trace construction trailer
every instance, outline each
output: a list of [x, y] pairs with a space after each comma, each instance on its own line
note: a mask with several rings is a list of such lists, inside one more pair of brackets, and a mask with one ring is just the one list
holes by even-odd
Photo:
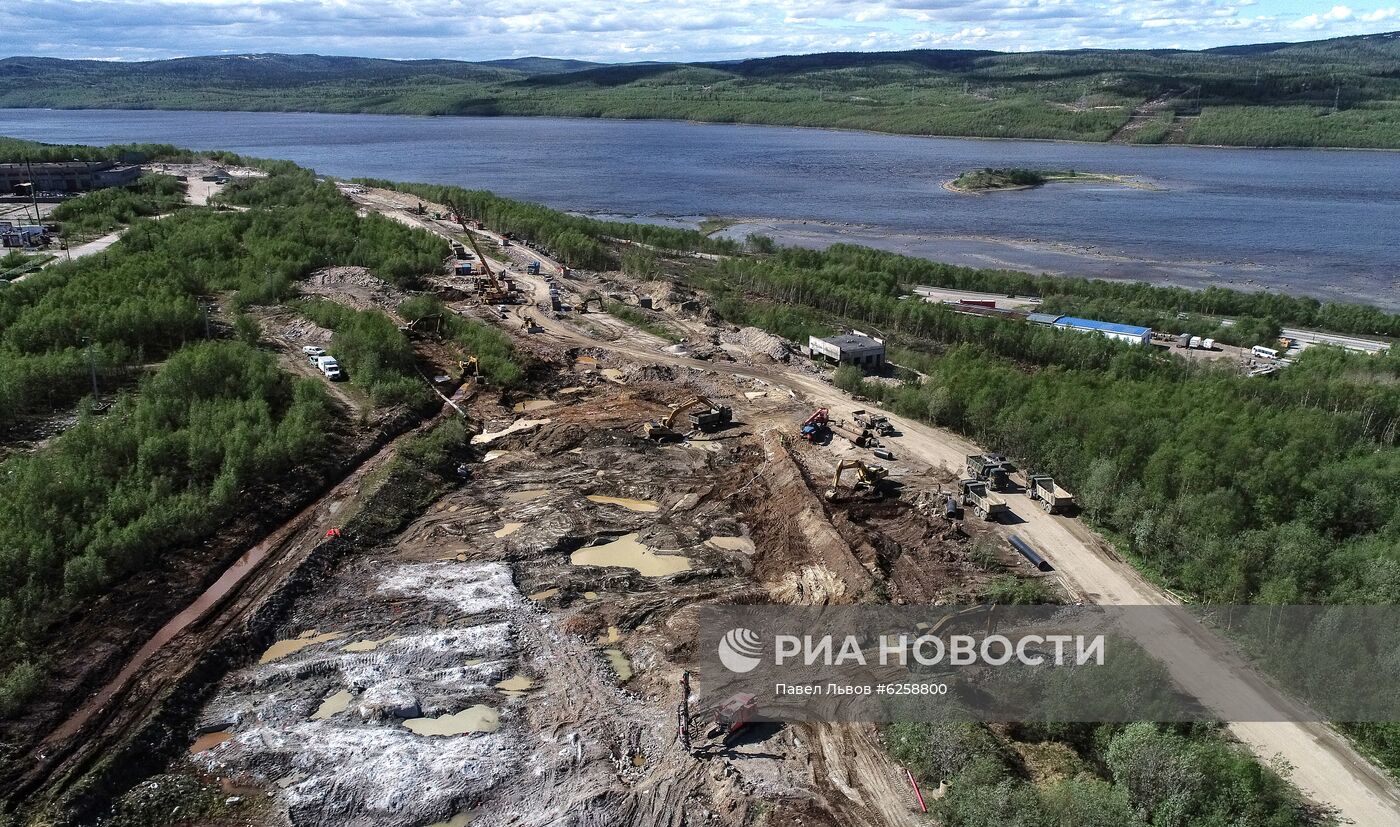
[[1074, 496], [1069, 492], [1058, 485], [1050, 475], [1027, 472], [1026, 495], [1039, 503], [1047, 513], [1063, 513], [1073, 508], [1075, 504]]
[[1010, 511], [1006, 501], [990, 489], [987, 482], [974, 479], [965, 479], [960, 481], [960, 487], [963, 505], [972, 508], [977, 515], [986, 521], [997, 521], [1001, 515]]
[[998, 454], [981, 454], [966, 456], [966, 471], [969, 477], [989, 483], [992, 490], [997, 491], [1006, 490], [1010, 481], [1010, 473], [1014, 470], [1014, 466], [1009, 462], [1005, 456]]

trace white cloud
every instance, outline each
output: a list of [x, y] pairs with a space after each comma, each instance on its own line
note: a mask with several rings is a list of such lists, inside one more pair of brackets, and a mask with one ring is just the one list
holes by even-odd
[[843, 49], [978, 48], [1014, 51], [1043, 48], [1204, 47], [1281, 39], [1346, 35], [1380, 30], [1400, 15], [1396, 7], [1355, 8], [1341, 4], [1299, 12], [1295, 0], [725, 0], [543, 0], [524, 6], [516, 0], [10, 0], [0, 4], [0, 52], [130, 60], [196, 54], [279, 52], [364, 55], [373, 57], [482, 59], [534, 55], [610, 60], [703, 60]]

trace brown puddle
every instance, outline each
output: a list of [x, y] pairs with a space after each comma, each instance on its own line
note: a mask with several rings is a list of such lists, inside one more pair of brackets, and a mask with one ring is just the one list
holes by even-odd
[[599, 597], [599, 593], [592, 591], [584, 591], [583, 594], [584, 599], [588, 601], [596, 601]]
[[324, 720], [345, 710], [348, 706], [352, 697], [351, 693], [347, 690], [341, 690], [325, 698], [311, 718], [315, 720]]
[[599, 495], [589, 495], [585, 498], [592, 502], [602, 504], [614, 504], [635, 512], [650, 513], [656, 512], [659, 508], [659, 503], [654, 500], [645, 500]]
[[631, 568], [645, 576], [660, 577], [692, 569], [692, 564], [688, 558], [681, 555], [660, 554], [639, 543], [638, 533], [633, 532], [607, 544], [579, 549], [571, 554], [571, 562], [576, 565], [614, 566]]
[[633, 676], [633, 669], [627, 657], [620, 649], [612, 648], [608, 648], [603, 650], [618, 677], [620, 683], [624, 683], [630, 680]]
[[507, 495], [506, 500], [512, 503], [528, 503], [545, 496], [550, 493], [550, 489], [531, 489], [533, 490], [517, 491]]
[[345, 636], [344, 632], [334, 632], [318, 634], [316, 630], [309, 630], [296, 638], [274, 642], [259, 659], [259, 664], [269, 663], [292, 654], [310, 646], [335, 640]]
[[426, 827], [468, 827], [476, 816], [470, 811], [462, 811], [457, 813], [446, 821], [434, 823]]
[[495, 538], [503, 538], [508, 536], [526, 525], [524, 522], [508, 522], [500, 529], [492, 533]]
[[392, 634], [383, 638], [375, 640], [361, 640], [352, 642], [341, 647], [341, 651], [355, 653], [371, 652], [375, 650], [380, 646], [395, 639], [397, 636]]
[[544, 601], [556, 596], [562, 591], [558, 588], [552, 588], [533, 593], [528, 595], [528, 599], [535, 601]]
[[404, 726], [417, 734], [427, 736], [451, 736], [477, 732], [495, 732], [499, 727], [499, 712], [494, 708], [481, 704], [477, 704], [459, 712], [434, 718], [416, 718], [403, 721]]
[[197, 737], [189, 749], [189, 754], [193, 755], [198, 754], [213, 748], [233, 738], [233, 733], [228, 731], [216, 731], [218, 732], [207, 733]]
[[516, 675], [495, 684], [495, 687], [507, 695], [519, 697], [523, 695], [534, 686], [534, 681], [526, 675]]
[[507, 450], [494, 449], [488, 451], [484, 456], [482, 462], [490, 462], [494, 460], [507, 455], [511, 453], [511, 452]]

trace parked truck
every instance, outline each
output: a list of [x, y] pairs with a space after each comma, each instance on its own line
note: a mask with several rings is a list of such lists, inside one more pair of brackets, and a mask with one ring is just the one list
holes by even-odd
[[983, 454], [979, 455], [967, 455], [966, 460], [966, 469], [968, 476], [978, 480], [987, 482], [993, 491], [1005, 490], [1009, 482], [1009, 474], [1014, 468], [1004, 455], [997, 454]]
[[1006, 501], [990, 489], [986, 481], [974, 479], [965, 479], [960, 482], [963, 505], [972, 508], [977, 515], [986, 521], [997, 521], [1002, 513], [1006, 513], [1009, 509]]
[[330, 356], [323, 355], [316, 358], [315, 363], [316, 367], [331, 381], [339, 380], [343, 375], [336, 359]]
[[1040, 503], [1042, 508], [1048, 513], [1062, 513], [1072, 509], [1075, 503], [1073, 495], [1055, 483], [1051, 475], [1027, 472], [1026, 495]]

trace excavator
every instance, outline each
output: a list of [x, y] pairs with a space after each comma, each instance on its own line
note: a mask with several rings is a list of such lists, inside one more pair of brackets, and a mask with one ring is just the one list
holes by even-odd
[[859, 460], [852, 459], [840, 461], [836, 468], [831, 488], [827, 490], [826, 495], [827, 500], [834, 500], [839, 496], [841, 489], [841, 477], [846, 470], [856, 470], [858, 477], [857, 481], [852, 488], [852, 493], [867, 489], [876, 495], [880, 493], [881, 483], [888, 477], [888, 469], [881, 466], [867, 464]]
[[682, 435], [674, 428], [681, 413], [697, 406], [703, 406], [704, 410], [690, 414], [692, 428], [707, 432], [717, 430], [732, 421], [732, 409], [728, 406], [717, 405], [704, 396], [695, 396], [674, 408], [662, 422], [650, 421], [644, 425], [644, 433], [647, 438], [656, 440], [679, 439]]
[[455, 201], [448, 200], [447, 204], [457, 221], [463, 229], [464, 234], [480, 263], [487, 282], [486, 286], [480, 290], [482, 301], [487, 304], [502, 304], [513, 303], [512, 291], [509, 284], [492, 270], [478, 244], [464, 213]]

